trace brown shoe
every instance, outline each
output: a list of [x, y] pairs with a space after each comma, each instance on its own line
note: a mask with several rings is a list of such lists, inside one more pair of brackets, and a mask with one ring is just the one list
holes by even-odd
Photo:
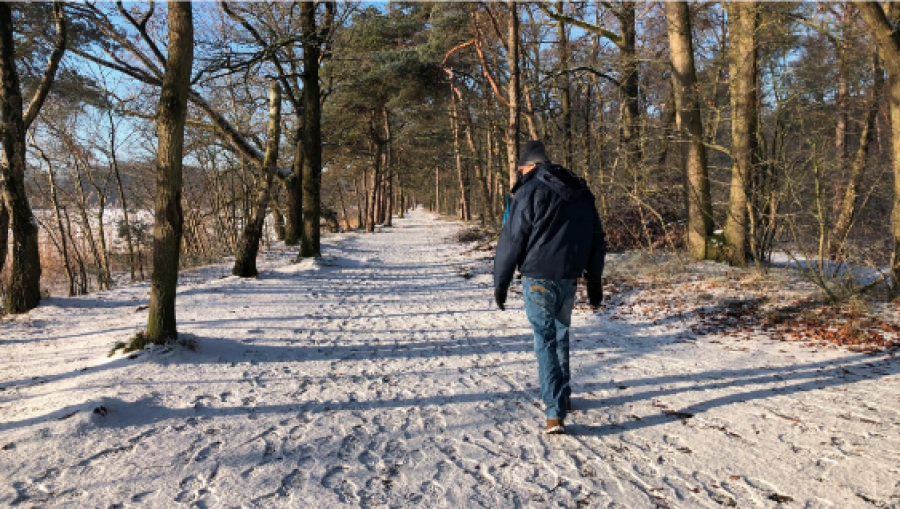
[[545, 433], [550, 434], [565, 434], [565, 430], [564, 423], [562, 419], [547, 419], [546, 424]]

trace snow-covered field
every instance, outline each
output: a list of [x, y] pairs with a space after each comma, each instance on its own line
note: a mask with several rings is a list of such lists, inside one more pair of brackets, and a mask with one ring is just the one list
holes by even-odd
[[261, 262], [261, 277], [245, 281], [228, 275], [231, 266], [214, 266], [184, 274], [178, 302], [180, 329], [193, 345], [106, 358], [113, 342], [127, 339], [146, 322], [147, 285], [136, 285], [79, 298], [51, 299], [29, 315], [0, 322], [0, 506], [233, 507], [702, 507], [900, 507], [900, 361], [889, 354], [870, 355], [774, 341], [764, 336], [693, 335], [686, 320], [660, 314], [659, 299], [697, 298], [640, 290], [620, 294], [598, 315], [579, 308], [575, 313], [572, 361], [575, 412], [567, 422], [568, 436], [544, 436], [531, 340], [519, 293], [512, 293], [506, 313], [492, 306], [488, 253], [472, 251], [452, 239], [461, 225], [417, 212], [381, 233], [328, 236], [324, 259], [291, 265], [292, 250], [274, 248]]

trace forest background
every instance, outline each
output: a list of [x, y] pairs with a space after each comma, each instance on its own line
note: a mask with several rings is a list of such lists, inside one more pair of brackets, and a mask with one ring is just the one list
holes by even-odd
[[[320, 232], [358, 229], [371, 234], [417, 204], [447, 216], [479, 222], [488, 238], [498, 231], [520, 146], [528, 139], [543, 139], [555, 161], [583, 177], [594, 191], [612, 249], [668, 250], [763, 271], [785, 257], [797, 261], [830, 301], [838, 301], [876, 289], [892, 298], [900, 268], [900, 138], [891, 126], [900, 119], [900, 8], [890, 3], [479, 2], [405, 3], [262, 2], [258, 3], [50, 3], [0, 4], [3, 139], [0, 214], [0, 289], [5, 313], [22, 313], [38, 305], [42, 295], [77, 295], [153, 277], [148, 340], [161, 341], [175, 336], [174, 287], [178, 269], [235, 255], [234, 274], [252, 278], [259, 245], [278, 240], [297, 247], [298, 257], [320, 256]], [[848, 267], [867, 267], [876, 275], [862, 279]]]

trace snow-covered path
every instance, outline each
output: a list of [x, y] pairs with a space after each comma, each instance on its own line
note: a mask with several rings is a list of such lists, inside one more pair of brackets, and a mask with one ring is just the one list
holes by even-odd
[[227, 277], [227, 265], [193, 272], [184, 279], [178, 302], [180, 331], [197, 342], [195, 352], [181, 346], [131, 357], [105, 357], [113, 342], [126, 339], [146, 321], [146, 284], [80, 298], [51, 300], [30, 315], [0, 322], [0, 505], [102, 507], [195, 505], [201, 507], [270, 506], [565, 507], [900, 507], [900, 361], [889, 355], [872, 356], [839, 350], [816, 351], [763, 338], [748, 342], [721, 336], [692, 337], [677, 320], [642, 314], [640, 302], [665, 297], [642, 291], [617, 297], [622, 319], [580, 310], [575, 313], [572, 364], [576, 411], [567, 422], [568, 436], [544, 436], [531, 340], [519, 293], [512, 292], [506, 313], [493, 307], [486, 253], [470, 253], [451, 238], [461, 226], [417, 211], [379, 234], [328, 236], [323, 260], [291, 264], [288, 249], [270, 251], [258, 280]]

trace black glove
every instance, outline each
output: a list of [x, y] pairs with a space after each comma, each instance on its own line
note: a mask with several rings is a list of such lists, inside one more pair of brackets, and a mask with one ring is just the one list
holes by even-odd
[[603, 292], [602, 283], [599, 281], [590, 281], [587, 283], [587, 287], [588, 299], [591, 307], [595, 309], [599, 307], [602, 301], [603, 296]]
[[505, 310], [505, 301], [506, 303], [508, 288], [496, 288], [494, 292], [495, 300], [498, 307], [501, 311]]

